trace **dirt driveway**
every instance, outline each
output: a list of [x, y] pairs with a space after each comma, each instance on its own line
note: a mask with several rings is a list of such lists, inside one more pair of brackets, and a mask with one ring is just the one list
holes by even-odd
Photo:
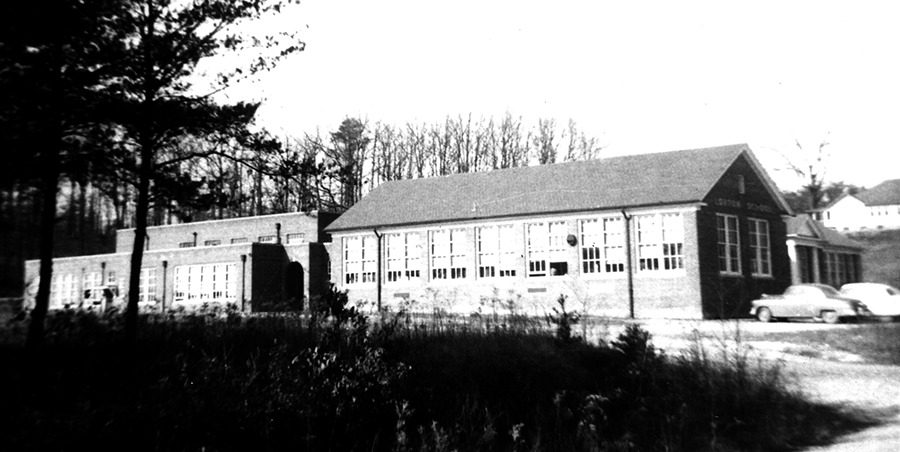
[[[818, 330], [825, 328], [844, 328], [848, 326], [797, 322], [766, 324], [753, 321], [648, 321], [639, 323], [652, 334], [655, 346], [671, 354], [678, 353], [700, 340], [708, 350], [720, 350], [724, 347], [740, 347], [752, 356], [781, 363], [786, 374], [797, 384], [797, 388], [811, 398], [849, 410], [857, 410], [879, 421], [879, 425], [840, 438], [835, 444], [807, 449], [822, 452], [900, 452], [900, 367], [865, 363], [861, 356], [820, 347], [816, 344], [799, 344], [764, 340], [766, 333]], [[607, 336], [614, 338], [624, 325], [608, 325]], [[734, 337], [743, 337], [739, 346]]]

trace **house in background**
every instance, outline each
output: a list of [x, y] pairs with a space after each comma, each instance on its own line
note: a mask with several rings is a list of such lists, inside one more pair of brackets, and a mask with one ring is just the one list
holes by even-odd
[[469, 314], [492, 309], [496, 300], [514, 300], [525, 313], [541, 315], [552, 310], [559, 295], [566, 295], [574, 309], [584, 309], [594, 315], [648, 318], [710, 318], [744, 316], [749, 310], [749, 302], [763, 293], [779, 293], [792, 282], [785, 217], [793, 212], [746, 144], [631, 156], [383, 183], [326, 228], [332, 235], [332, 272], [340, 288], [348, 290], [351, 300], [368, 300], [384, 306], [415, 300], [422, 309], [438, 309]]
[[[263, 310], [275, 303], [291, 300], [300, 303], [326, 290], [329, 278], [327, 244], [331, 240], [323, 229], [338, 215], [325, 213], [310, 212], [273, 215], [148, 227], [140, 276], [140, 305], [166, 309], [179, 306], [194, 307], [207, 303], [232, 303], [244, 310]], [[103, 306], [106, 302], [119, 303], [126, 301], [134, 229], [117, 230], [115, 253], [53, 259], [50, 308]], [[32, 306], [39, 281], [40, 260], [28, 260], [26, 264], [26, 281], [25, 306]]]
[[900, 228], [900, 179], [885, 181], [872, 188], [855, 195], [845, 194], [837, 198], [819, 212], [816, 212], [815, 218], [821, 221], [827, 227], [842, 231], [854, 232], [868, 230], [893, 229]]
[[839, 289], [843, 284], [862, 281], [862, 257], [865, 247], [861, 244], [828, 227], [806, 215], [798, 215], [787, 220], [787, 243], [792, 269], [792, 283], [823, 283]]

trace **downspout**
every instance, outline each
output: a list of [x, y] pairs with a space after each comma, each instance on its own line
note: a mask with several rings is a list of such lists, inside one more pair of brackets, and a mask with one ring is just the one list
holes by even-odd
[[162, 301], [162, 305], [161, 309], [164, 314], [166, 312], [166, 308], [167, 278], [167, 271], [168, 263], [167, 259], [162, 261], [163, 273], [163, 282]]
[[380, 313], [382, 309], [382, 277], [381, 273], [382, 261], [382, 235], [378, 233], [377, 229], [372, 228], [377, 240], [377, 268], [376, 272], [377, 294], [377, 308]]
[[281, 223], [277, 223], [275, 224], [276, 230], [276, 243], [280, 244], [282, 243], [281, 238]]
[[244, 312], [245, 308], [245, 293], [246, 271], [246, 260], [247, 258], [246, 254], [242, 254], [241, 257], [242, 266], [241, 289], [241, 312]]
[[100, 283], [101, 291], [101, 312], [105, 313], [107, 308], [107, 300], [106, 293], [108, 289], [107, 284], [106, 261], [101, 262], [101, 279]]
[[197, 247], [197, 238], [198, 234], [197, 232], [193, 232], [193, 247]]
[[629, 307], [629, 316], [631, 319], [635, 319], [634, 301], [634, 297], [632, 261], [630, 220], [634, 217], [628, 215], [624, 209], [622, 209], [622, 213], [625, 225], [625, 244], [627, 273], [628, 291]]

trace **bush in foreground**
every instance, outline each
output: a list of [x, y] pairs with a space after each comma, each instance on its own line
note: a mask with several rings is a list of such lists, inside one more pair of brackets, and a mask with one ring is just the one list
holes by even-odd
[[383, 450], [387, 451], [498, 450], [783, 450], [827, 440], [835, 430], [851, 421], [835, 409], [812, 404], [785, 389], [777, 367], [753, 366], [746, 359], [712, 360], [701, 348], [684, 357], [669, 357], [654, 348], [646, 331], [633, 326], [608, 345], [599, 346], [516, 330], [486, 330], [466, 327], [431, 330], [405, 327], [399, 316], [373, 323], [339, 302], [311, 320], [295, 315], [248, 316], [194, 314], [176, 318], [143, 316], [138, 349], [125, 351], [119, 344], [119, 318], [82, 313], [57, 313], [49, 323], [50, 345], [36, 355], [26, 355], [18, 344], [2, 346], [0, 359], [9, 365], [0, 380], [8, 396], [0, 409], [3, 416], [0, 449], [7, 450]]

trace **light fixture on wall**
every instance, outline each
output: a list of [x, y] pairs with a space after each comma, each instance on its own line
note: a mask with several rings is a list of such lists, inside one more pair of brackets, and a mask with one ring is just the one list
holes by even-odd
[[575, 246], [577, 243], [577, 239], [575, 235], [573, 234], [569, 234], [566, 239], [567, 243], [571, 246]]

